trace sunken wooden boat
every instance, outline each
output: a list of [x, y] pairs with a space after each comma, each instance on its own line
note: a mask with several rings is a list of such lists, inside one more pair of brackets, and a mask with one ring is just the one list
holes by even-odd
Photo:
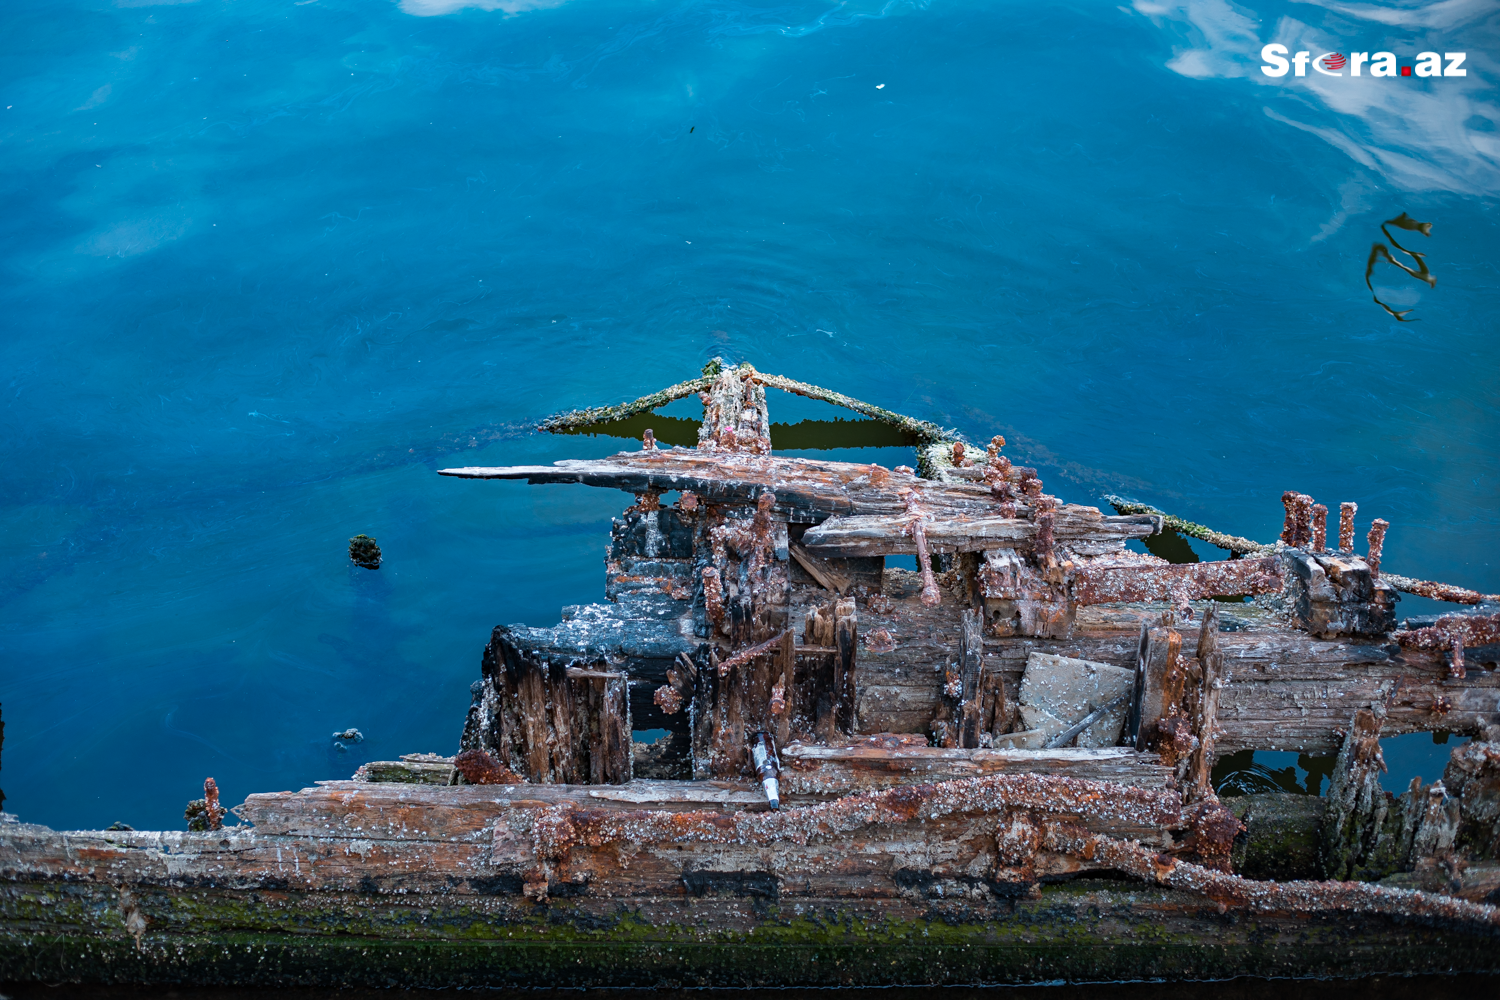
[[[454, 757], [414, 754], [300, 791], [250, 795], [230, 827], [210, 794], [198, 832], [55, 831], [7, 817], [0, 825], [0, 979], [445, 986], [860, 985], [1485, 972], [1500, 970], [1500, 677], [1500, 620], [1481, 593], [1387, 574], [1380, 565], [1383, 520], [1357, 545], [1353, 504], [1338, 513], [1288, 492], [1283, 536], [1271, 545], [1228, 536], [1119, 500], [1113, 514], [1051, 497], [1034, 471], [1009, 462], [1000, 439], [972, 448], [949, 431], [751, 368], [714, 366], [697, 379], [626, 406], [555, 417], [546, 430], [636, 418], [673, 399], [701, 394], [705, 412], [695, 448], [659, 445], [647, 429], [640, 447], [603, 460], [441, 471], [452, 478], [588, 484], [634, 495], [611, 531], [604, 602], [567, 608], [555, 628], [496, 627]], [[783, 457], [771, 452], [766, 386], [831, 400], [913, 436], [918, 469]], [[1326, 795], [1216, 795], [1214, 762], [1255, 748], [1338, 755]], [[1380, 790], [1381, 736], [1419, 731], [1465, 733], [1441, 780], [1393, 796]], [[1127, 546], [1174, 530], [1230, 550], [1222, 561], [1171, 563]], [[1403, 590], [1467, 605], [1449, 616], [1396, 628], [1395, 604]], [[915, 571], [886, 566], [887, 557], [912, 555]]]

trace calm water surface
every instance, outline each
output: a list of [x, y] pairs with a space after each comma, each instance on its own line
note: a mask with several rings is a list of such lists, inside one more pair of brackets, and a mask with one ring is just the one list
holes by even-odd
[[[1500, 251], [1497, 8], [1489, 4], [1188, 3], [1086, 4], [540, 0], [202, 0], [198, 3], [11, 1], [0, 10], [0, 700], [4, 706], [6, 810], [58, 827], [179, 828], [183, 805], [212, 773], [229, 800], [349, 774], [360, 760], [455, 748], [482, 644], [497, 622], [555, 623], [560, 605], [602, 597], [602, 546], [623, 493], [439, 479], [434, 468], [609, 454], [618, 441], [526, 434], [527, 422], [569, 406], [618, 401], [693, 375], [714, 354], [814, 382], [985, 438], [1000, 431], [1067, 501], [1123, 492], [1235, 534], [1274, 539], [1288, 487], [1392, 521], [1387, 568], [1500, 592], [1496, 313]], [[1312, 50], [1468, 51], [1464, 79], [1264, 78], [1257, 53], [1270, 40]], [[1407, 233], [1439, 278], [1432, 291], [1385, 265], [1377, 290], [1420, 322], [1397, 324], [1369, 300], [1362, 268], [1381, 221], [1403, 211], [1435, 225], [1430, 239]], [[378, 537], [387, 562], [376, 574], [350, 568], [344, 548], [359, 531]], [[772, 398], [774, 419], [826, 418], [820, 405]], [[352, 725], [369, 739], [341, 754], [328, 734]]]

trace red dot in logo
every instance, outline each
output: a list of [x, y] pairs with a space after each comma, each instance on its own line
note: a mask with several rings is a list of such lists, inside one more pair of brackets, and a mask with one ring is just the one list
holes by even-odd
[[1323, 68], [1330, 71], [1337, 71], [1342, 69], [1346, 65], [1347, 61], [1343, 55], [1338, 53], [1331, 53], [1323, 58], [1321, 61]]
[[1411, 76], [1412, 70], [1411, 66], [1402, 66], [1401, 69], [1401, 76]]

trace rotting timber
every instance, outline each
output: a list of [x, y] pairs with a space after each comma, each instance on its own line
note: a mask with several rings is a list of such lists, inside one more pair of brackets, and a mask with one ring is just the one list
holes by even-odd
[[[634, 404], [549, 421], [553, 431], [639, 413], [696, 391], [705, 405], [697, 448], [644, 446], [603, 460], [442, 471], [457, 478], [571, 482], [624, 490], [636, 499], [612, 527], [604, 603], [570, 607], [555, 628], [498, 627], [489, 640], [456, 756], [412, 754], [303, 791], [250, 795], [228, 828], [210, 807], [205, 832], [55, 831], [7, 818], [0, 826], [0, 979], [407, 985], [809, 985], [1350, 975], [1500, 970], [1500, 679], [1500, 617], [1486, 606], [1395, 629], [1398, 590], [1481, 605], [1486, 595], [1381, 572], [1382, 520], [1357, 554], [1353, 504], [1342, 506], [1334, 540], [1326, 507], [1287, 492], [1282, 539], [1265, 545], [1172, 519], [1171, 527], [1231, 550], [1231, 560], [1175, 565], [1126, 547], [1164, 530], [1168, 515], [1116, 499], [1114, 516], [1047, 495], [1034, 470], [1011, 464], [998, 438], [979, 450], [939, 428], [745, 367], [723, 368]], [[772, 455], [765, 386], [821, 397], [895, 423], [918, 441], [921, 471]], [[1249, 748], [1338, 754], [1328, 794], [1217, 797], [1210, 776], [1218, 757]], [[1427, 730], [1466, 733], [1441, 780], [1391, 796], [1380, 790], [1380, 736]], [[886, 567], [887, 556], [916, 555], [918, 572]], [[645, 729], [669, 734], [649, 745], [631, 739]]]

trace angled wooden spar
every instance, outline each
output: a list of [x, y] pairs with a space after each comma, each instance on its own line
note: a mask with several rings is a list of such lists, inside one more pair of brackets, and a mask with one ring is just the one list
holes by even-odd
[[[907, 471], [886, 469], [882, 466], [773, 456], [660, 448], [648, 451], [626, 452], [598, 460], [564, 460], [553, 465], [443, 469], [440, 475], [478, 479], [523, 479], [533, 484], [572, 483], [619, 489], [637, 494], [649, 491], [690, 491], [707, 501], [749, 503], [763, 492], [775, 491], [777, 512], [795, 521], [820, 521], [832, 515], [899, 515], [908, 509], [902, 492], [915, 490], [936, 520], [989, 517], [996, 506], [985, 484], [939, 482], [921, 479]], [[1138, 517], [1131, 519], [1146, 525], [1150, 517]], [[1141, 537], [1151, 532], [1144, 530], [1126, 537]], [[1028, 513], [1023, 504], [1017, 513]]]

